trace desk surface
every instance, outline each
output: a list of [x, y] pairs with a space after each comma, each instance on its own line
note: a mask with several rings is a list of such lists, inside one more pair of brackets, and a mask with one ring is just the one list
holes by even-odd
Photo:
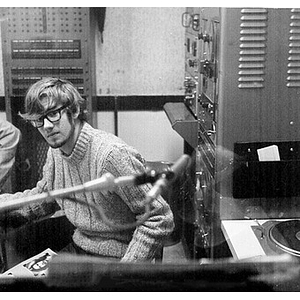
[[[263, 225], [266, 222], [271, 220], [267, 219], [262, 219], [260, 220], [223, 220], [221, 223], [222, 230], [232, 254], [235, 259], [244, 259], [258, 257], [267, 255], [264, 250], [255, 234], [252, 229], [251, 226]], [[277, 219], [272, 219], [272, 221], [285, 221], [285, 219], [275, 220]]]

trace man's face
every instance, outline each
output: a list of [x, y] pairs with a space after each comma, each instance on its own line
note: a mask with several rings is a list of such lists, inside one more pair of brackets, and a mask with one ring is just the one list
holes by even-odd
[[[73, 145], [69, 145], [73, 142], [72, 136], [74, 133], [74, 124], [73, 119], [68, 117], [67, 108], [59, 109], [63, 107], [63, 105], [58, 103], [53, 102], [49, 104], [47, 100], [45, 103], [44, 124], [43, 126], [38, 128], [39, 131], [51, 148], [61, 148], [63, 151], [65, 147], [67, 150], [69, 147], [73, 148]], [[52, 122], [45, 117], [46, 115], [50, 116], [53, 114], [60, 114], [60, 120]]]

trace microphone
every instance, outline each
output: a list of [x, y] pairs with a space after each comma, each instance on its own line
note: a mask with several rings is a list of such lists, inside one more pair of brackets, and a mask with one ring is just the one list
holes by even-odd
[[147, 194], [146, 199], [147, 202], [150, 202], [156, 198], [167, 186], [169, 184], [177, 178], [186, 168], [190, 162], [190, 156], [185, 154], [184, 154], [172, 165], [169, 171], [161, 173], [152, 188]]
[[190, 156], [186, 154], [184, 154], [171, 166], [171, 170], [174, 174], [174, 179], [176, 179], [187, 167], [190, 162]]

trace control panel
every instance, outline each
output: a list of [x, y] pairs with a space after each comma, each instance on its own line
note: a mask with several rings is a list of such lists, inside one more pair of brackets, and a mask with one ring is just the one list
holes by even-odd
[[189, 7], [182, 17], [182, 23], [186, 30], [185, 45], [186, 49], [185, 54], [185, 79], [184, 83], [185, 91], [185, 102], [199, 122], [201, 132], [206, 135], [214, 142], [216, 130], [218, 95], [218, 53], [218, 39], [220, 22], [219, 17], [219, 8], [193, 8]]

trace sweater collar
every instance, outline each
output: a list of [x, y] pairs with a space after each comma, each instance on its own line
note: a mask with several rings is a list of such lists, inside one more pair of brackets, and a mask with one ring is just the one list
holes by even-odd
[[69, 162], [78, 163], [82, 160], [88, 148], [88, 143], [90, 139], [90, 137], [89, 130], [91, 126], [88, 123], [84, 122], [73, 150], [71, 154], [67, 156], [61, 151], [60, 152], [62, 157]]

